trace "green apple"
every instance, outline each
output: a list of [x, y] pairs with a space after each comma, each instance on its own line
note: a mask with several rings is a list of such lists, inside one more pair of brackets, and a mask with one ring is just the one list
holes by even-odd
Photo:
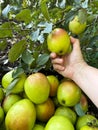
[[[23, 73], [20, 75], [19, 76], [20, 79], [19, 80], [14, 87], [11, 92], [14, 93], [19, 93], [23, 91], [24, 89], [24, 83], [26, 79], [26, 75], [27, 74]], [[2, 77], [2, 87], [3, 85], [4, 89], [8, 89], [7, 88], [10, 84], [14, 78], [13, 79], [12, 74], [14, 70], [12, 70], [8, 72]]]
[[3, 100], [5, 95], [4, 92], [3, 88], [1, 86], [0, 89], [0, 102], [2, 102], [2, 100]]
[[63, 116], [57, 116], [55, 115], [51, 117], [46, 124], [45, 129], [46, 130], [74, 130], [74, 126], [73, 125], [68, 118], [67, 118]]
[[75, 16], [73, 20], [69, 22], [69, 29], [72, 33], [77, 35], [83, 32], [84, 32], [84, 31], [86, 28], [86, 22], [82, 23], [80, 22], [78, 16]]
[[85, 116], [81, 116], [77, 119], [76, 126], [76, 130], [80, 130], [83, 126], [87, 125], [91, 124], [89, 125], [96, 126], [97, 125], [98, 127], [98, 121], [96, 117], [92, 115], [88, 114], [83, 115]]
[[35, 105], [36, 111], [36, 115], [38, 120], [42, 122], [47, 122], [51, 117], [51, 115], [52, 117], [55, 111], [55, 107], [53, 102], [51, 98], [48, 98], [47, 101], [43, 102], [45, 103], [37, 104]]
[[58, 54], [59, 55], [63, 55], [70, 52], [68, 51], [71, 50], [70, 47], [71, 49], [70, 38], [68, 34], [64, 29], [60, 28], [56, 28], [48, 35], [47, 39], [47, 43], [48, 49], [50, 52], [54, 52]]
[[98, 130], [98, 127], [95, 127], [86, 125], [82, 127], [81, 126], [80, 130]]
[[78, 85], [77, 87], [77, 83], [76, 85], [73, 81], [69, 80], [67, 80], [63, 82], [59, 85], [57, 92], [57, 95], [58, 101], [62, 106], [66, 106], [70, 107], [74, 106], [80, 101], [81, 95], [81, 89], [80, 89]]
[[7, 130], [32, 130], [32, 129], [34, 126], [36, 119], [36, 110], [34, 104], [28, 99], [23, 99], [19, 101], [14, 104], [9, 110], [6, 115], [5, 120], [5, 125]]
[[0, 106], [0, 126], [4, 120], [5, 115], [4, 112], [3, 108]]
[[51, 97], [56, 96], [58, 87], [59, 85], [59, 81], [57, 77], [53, 75], [48, 75], [47, 77], [50, 84], [50, 95]]
[[35, 124], [32, 130], [44, 130], [44, 126], [40, 124]]
[[44, 102], [48, 99], [50, 91], [50, 85], [48, 80], [46, 76], [42, 73], [36, 72], [38, 73], [34, 73], [28, 76], [25, 82], [24, 87], [25, 92], [27, 96], [30, 100], [36, 104], [39, 104]]
[[10, 109], [12, 105], [21, 99], [22, 98], [18, 95], [14, 94], [9, 94], [11, 95], [6, 96], [3, 101], [2, 106], [4, 110], [5, 113], [7, 113], [9, 109]]
[[61, 115], [66, 117], [73, 123], [71, 124], [75, 124], [77, 116], [75, 112], [69, 107], [60, 106], [56, 108], [58, 109], [55, 110], [55, 114], [53, 115]]

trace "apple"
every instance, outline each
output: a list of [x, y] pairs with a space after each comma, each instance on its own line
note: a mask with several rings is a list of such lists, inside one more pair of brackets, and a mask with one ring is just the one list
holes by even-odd
[[76, 121], [77, 116], [75, 112], [69, 107], [60, 106], [58, 107], [57, 108], [55, 111], [54, 115], [61, 115], [68, 118], [72, 123], [74, 125]]
[[76, 84], [71, 80], [67, 80], [63, 82], [59, 85], [57, 92], [57, 95], [58, 101], [62, 106], [66, 106], [70, 107], [74, 106], [80, 101], [81, 95], [81, 90], [78, 85], [77, 87], [77, 84]]
[[88, 110], [88, 101], [86, 95], [85, 95], [82, 93], [81, 95], [80, 104], [82, 108], [82, 110], [86, 113]]
[[80, 116], [77, 120], [76, 125], [76, 130], [79, 130], [84, 126], [89, 124], [93, 126], [94, 125], [98, 125], [98, 121], [96, 117], [94, 115], [86, 114], [84, 116]]
[[53, 75], [48, 75], [47, 77], [50, 84], [50, 95], [51, 97], [56, 96], [58, 87], [59, 85], [59, 81], [57, 77]]
[[98, 127], [95, 127], [86, 125], [82, 127], [81, 126], [80, 130], [98, 130]]
[[47, 39], [47, 43], [48, 49], [50, 52], [54, 52], [58, 54], [59, 55], [63, 55], [70, 52], [71, 49], [70, 38], [68, 34], [64, 29], [60, 28], [56, 28], [48, 35]]
[[34, 126], [36, 119], [36, 110], [34, 104], [28, 99], [23, 99], [19, 101], [12, 106], [7, 113], [5, 119], [5, 125], [7, 130], [32, 130], [32, 129]]
[[28, 76], [25, 82], [24, 87], [25, 92], [27, 96], [33, 103], [38, 104], [39, 104], [44, 102], [48, 99], [50, 91], [50, 85], [48, 80], [46, 76], [42, 73], [37, 72], [35, 73], [34, 73]]
[[55, 111], [55, 107], [53, 102], [51, 98], [48, 98], [47, 101], [43, 102], [45, 103], [37, 104], [35, 105], [36, 111], [36, 115], [38, 120], [42, 122], [47, 122], [49, 120], [52, 115], [53, 117], [53, 115]]
[[3, 100], [5, 95], [4, 92], [4, 91], [2, 87], [0, 87], [0, 104]]
[[40, 124], [35, 124], [32, 130], [44, 130], [44, 126]]
[[[18, 93], [23, 92], [24, 88], [24, 83], [26, 79], [26, 74], [25, 73], [21, 73], [23, 74], [19, 75], [19, 79], [20, 78], [18, 82], [16, 84], [12, 90], [11, 93]], [[8, 72], [2, 77], [2, 87], [3, 85], [4, 89], [8, 89], [7, 88], [13, 80], [14, 78], [13, 79], [12, 74], [14, 70], [12, 70]]]
[[13, 104], [22, 99], [21, 98], [19, 95], [13, 94], [9, 94], [11, 95], [6, 96], [3, 101], [2, 106], [4, 110], [5, 113], [7, 113], [9, 109], [10, 109]]
[[46, 124], [45, 129], [46, 130], [74, 130], [74, 126], [73, 125], [68, 118], [67, 118], [63, 116], [57, 116], [55, 115], [51, 117]]
[[86, 28], [86, 22], [82, 23], [80, 22], [78, 16], [75, 16], [73, 20], [69, 22], [69, 29], [72, 33], [77, 35], [83, 32], [84, 32], [84, 31]]
[[0, 126], [4, 120], [5, 115], [4, 112], [3, 108], [0, 106]]

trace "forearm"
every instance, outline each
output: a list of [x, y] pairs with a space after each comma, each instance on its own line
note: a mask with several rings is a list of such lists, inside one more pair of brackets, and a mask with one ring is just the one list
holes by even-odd
[[98, 108], [98, 69], [92, 67], [86, 64], [84, 66], [79, 68], [79, 65], [78, 68], [75, 69], [77, 69], [75, 73], [72, 78], [80, 87], [84, 92], [92, 101]]

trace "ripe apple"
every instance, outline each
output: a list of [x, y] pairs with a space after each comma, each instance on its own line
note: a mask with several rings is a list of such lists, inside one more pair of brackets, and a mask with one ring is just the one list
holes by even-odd
[[59, 85], [59, 81], [57, 77], [53, 75], [48, 75], [47, 77], [50, 84], [50, 95], [51, 97], [56, 96], [57, 92], [57, 89]]
[[63, 116], [57, 116], [55, 115], [51, 117], [46, 124], [45, 129], [46, 130], [74, 130], [74, 126], [73, 125], [68, 118], [67, 118]]
[[57, 92], [57, 95], [58, 101], [62, 106], [66, 106], [71, 107], [75, 105], [80, 101], [81, 95], [81, 89], [76, 85], [78, 84], [76, 84], [72, 81], [71, 80], [67, 80], [63, 82], [59, 85]]
[[77, 119], [76, 126], [76, 130], [79, 130], [84, 126], [89, 124], [93, 126], [94, 125], [98, 125], [98, 121], [96, 117], [92, 115], [88, 114], [83, 115], [85, 116], [81, 116]]
[[81, 126], [80, 130], [98, 130], [98, 127], [95, 127], [86, 125], [82, 127]]
[[56, 28], [48, 35], [47, 39], [47, 43], [48, 49], [50, 52], [54, 52], [58, 54], [59, 55], [63, 55], [70, 52], [68, 51], [71, 50], [70, 47], [71, 49], [70, 38], [68, 34], [64, 29], [60, 28]]
[[[26, 75], [27, 74], [23, 73], [20, 75], [19, 76], [20, 79], [19, 80], [14, 87], [11, 92], [14, 93], [19, 93], [23, 91], [24, 89], [24, 83], [26, 79]], [[9, 86], [13, 79], [12, 75], [13, 71], [12, 69], [11, 71], [7, 72], [2, 78], [2, 87], [3, 85], [4, 89], [7, 89], [8, 85]]]
[[18, 95], [14, 94], [9, 94], [11, 95], [6, 96], [3, 101], [2, 106], [4, 110], [5, 113], [7, 113], [9, 109], [10, 109], [12, 105], [21, 99], [22, 98]]
[[75, 16], [73, 20], [69, 22], [69, 29], [73, 34], [77, 34], [77, 35], [83, 32], [84, 32], [84, 31], [86, 27], [86, 22], [82, 23], [80, 22], [78, 16]]
[[27, 96], [30, 100], [36, 104], [39, 104], [44, 102], [48, 99], [50, 91], [50, 85], [48, 80], [46, 76], [42, 73], [36, 72], [38, 73], [34, 73], [28, 76], [25, 82], [24, 87], [25, 92]]
[[77, 116], [75, 112], [69, 107], [60, 106], [56, 108], [58, 109], [55, 110], [55, 114], [53, 115], [61, 115], [68, 118], [72, 123], [74, 125], [76, 121]]
[[55, 111], [55, 107], [53, 102], [51, 98], [48, 98], [47, 101], [43, 102], [45, 103], [37, 104], [35, 105], [36, 111], [36, 115], [38, 120], [42, 122], [45, 122], [49, 120], [52, 115], [53, 117], [53, 115]]
[[7, 130], [18, 130], [16, 129], [21, 130], [32, 130], [32, 129], [34, 126], [36, 119], [36, 112], [34, 104], [28, 99], [23, 99], [19, 101], [12, 106], [7, 113], [5, 119], [5, 125]]

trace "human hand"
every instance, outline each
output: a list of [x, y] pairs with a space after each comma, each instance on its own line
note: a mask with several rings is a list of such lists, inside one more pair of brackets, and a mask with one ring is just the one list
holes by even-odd
[[81, 65], [85, 63], [85, 62], [82, 55], [80, 45], [80, 43], [78, 39], [71, 37], [70, 38], [73, 48], [72, 51], [70, 54], [67, 54], [63, 56], [59, 56], [55, 53], [51, 53], [50, 55], [51, 59], [51, 61], [53, 65], [54, 70], [55, 70], [62, 75], [62, 76], [67, 77], [72, 79], [74, 72], [78, 70], [77, 69], [81, 68]]

